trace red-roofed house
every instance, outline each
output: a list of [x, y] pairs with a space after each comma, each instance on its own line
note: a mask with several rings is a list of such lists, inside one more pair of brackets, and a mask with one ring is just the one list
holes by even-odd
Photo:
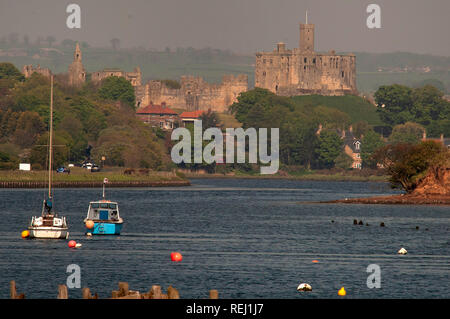
[[171, 130], [175, 127], [175, 123], [179, 121], [179, 117], [177, 113], [168, 107], [166, 106], [165, 102], [162, 102], [161, 105], [154, 105], [150, 101], [150, 105], [140, 108], [136, 111], [136, 115], [145, 123], [150, 125], [154, 127], [158, 127], [164, 130]]
[[188, 123], [193, 123], [194, 121], [199, 119], [199, 117], [206, 111], [201, 110], [198, 110], [194, 111], [187, 111], [180, 114], [180, 117], [184, 127]]

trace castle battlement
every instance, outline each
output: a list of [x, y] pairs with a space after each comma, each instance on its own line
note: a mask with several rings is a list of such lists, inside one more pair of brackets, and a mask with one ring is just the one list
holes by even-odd
[[271, 52], [257, 52], [255, 66], [255, 87], [265, 88], [279, 95], [284, 95], [288, 96], [312, 94], [331, 95], [357, 94], [356, 83], [356, 58], [354, 54], [336, 54], [334, 49], [327, 53], [318, 53], [314, 51], [314, 34], [315, 24], [300, 24], [300, 35], [299, 48], [288, 50], [283, 42], [278, 42], [276, 48]]

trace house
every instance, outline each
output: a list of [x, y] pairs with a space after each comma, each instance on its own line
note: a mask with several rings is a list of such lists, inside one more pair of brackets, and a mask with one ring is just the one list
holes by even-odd
[[179, 117], [180, 117], [182, 124], [183, 128], [184, 127], [189, 123], [193, 123], [196, 119], [197, 121], [203, 113], [204, 112], [206, 112], [202, 110], [198, 110], [194, 111], [186, 111], [181, 113]]
[[[344, 128], [343, 131], [337, 130], [338, 135], [340, 133], [344, 146], [344, 151], [347, 155], [351, 157], [353, 161], [350, 168], [357, 169], [362, 169], [361, 147], [361, 143], [362, 145], [361, 139], [355, 137], [353, 132], [351, 124], [347, 133]], [[316, 131], [316, 135], [320, 135], [323, 128], [322, 124], [319, 124], [318, 130]]]
[[351, 168], [356, 169], [361, 169], [362, 167], [361, 148], [361, 139], [356, 138], [353, 134], [352, 127], [352, 126], [349, 127], [349, 131], [347, 134], [345, 130], [342, 131], [342, 138], [344, 142], [344, 152], [351, 157], [353, 161], [352, 164]]
[[162, 102], [161, 105], [155, 105], [150, 102], [150, 104], [144, 107], [138, 109], [136, 112], [137, 117], [145, 123], [154, 127], [158, 127], [164, 130], [171, 130], [178, 126], [179, 118], [178, 113], [167, 107], [165, 102]]

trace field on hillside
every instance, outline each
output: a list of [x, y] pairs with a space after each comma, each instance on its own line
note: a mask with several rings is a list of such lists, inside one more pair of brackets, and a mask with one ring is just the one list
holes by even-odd
[[375, 126], [379, 125], [383, 125], [376, 110], [376, 107], [368, 101], [360, 97], [347, 95], [348, 96], [331, 96], [309, 95], [307, 96], [298, 96], [292, 97], [296, 104], [304, 106], [309, 106], [316, 107], [320, 105], [337, 109], [349, 115], [352, 123], [365, 120], [371, 125]]

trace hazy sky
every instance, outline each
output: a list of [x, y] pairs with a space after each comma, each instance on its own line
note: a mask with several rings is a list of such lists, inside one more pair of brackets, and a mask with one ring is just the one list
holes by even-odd
[[[305, 20], [305, 12], [308, 8], [309, 22], [316, 25], [316, 50], [381, 52], [404, 51], [450, 56], [450, 0], [70, 0], [0, 0], [0, 37], [13, 32], [19, 33], [21, 39], [26, 33], [33, 42], [38, 36], [54, 35], [58, 41], [66, 38], [87, 42], [93, 46], [110, 46], [110, 40], [116, 37], [120, 39], [122, 47], [142, 46], [148, 48], [163, 49], [167, 46], [173, 48], [191, 46], [197, 48], [209, 47], [230, 50], [240, 53], [250, 53], [272, 50], [279, 41], [285, 42], [288, 48], [298, 47], [299, 30], [298, 23]], [[81, 29], [68, 29], [66, 25], [66, 8], [71, 2], [81, 6]], [[368, 29], [366, 25], [366, 8], [371, 2], [381, 6], [381, 29]]]

